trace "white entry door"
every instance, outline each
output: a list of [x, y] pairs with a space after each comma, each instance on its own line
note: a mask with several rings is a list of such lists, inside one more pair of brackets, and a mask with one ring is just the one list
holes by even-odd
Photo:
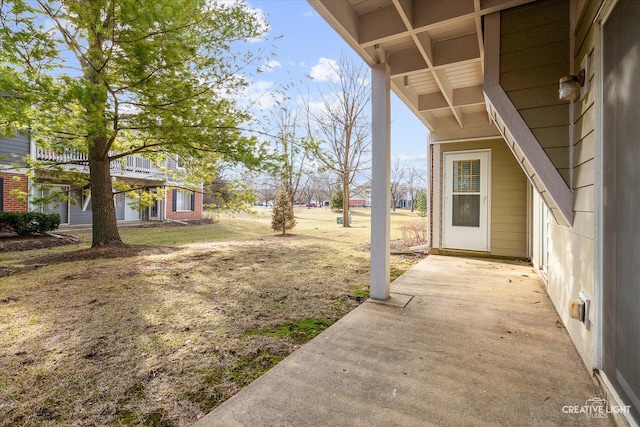
[[489, 192], [490, 150], [444, 153], [444, 207], [443, 248], [480, 251], [489, 251], [489, 209], [490, 205]]

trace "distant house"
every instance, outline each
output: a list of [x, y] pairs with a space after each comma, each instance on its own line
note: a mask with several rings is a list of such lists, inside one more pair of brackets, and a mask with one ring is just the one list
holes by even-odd
[[396, 208], [407, 209], [411, 209], [414, 203], [410, 192], [402, 192], [398, 197], [396, 203]]
[[366, 182], [366, 184], [354, 186], [354, 187], [350, 189], [349, 204], [350, 207], [371, 207], [371, 195], [370, 184]]
[[[88, 187], [76, 187], [73, 183], [56, 178], [55, 173], [40, 172], [36, 179], [28, 177], [26, 167], [22, 160], [24, 156], [28, 155], [39, 160], [59, 162], [78, 162], [72, 166], [65, 166], [66, 170], [73, 168], [88, 175], [88, 166], [81, 164], [88, 159], [83, 153], [70, 152], [62, 154], [36, 147], [26, 131], [7, 138], [0, 138], [0, 210], [8, 212], [23, 212], [34, 210], [50, 213], [59, 213], [62, 225], [92, 224], [92, 205], [91, 194]], [[172, 180], [173, 172], [179, 172], [181, 167], [177, 159], [168, 159], [164, 165], [154, 165], [150, 160], [140, 156], [131, 155], [111, 163], [111, 173], [113, 180], [126, 182], [145, 192], [165, 191], [164, 200], [157, 200], [153, 206], [141, 210], [135, 207], [134, 199], [129, 198], [125, 193], [113, 192], [117, 221], [150, 220], [192, 220], [202, 218], [203, 206], [202, 191], [190, 191], [181, 187], [181, 183]], [[11, 190], [17, 190], [28, 193], [31, 199], [44, 196], [53, 191], [60, 192], [70, 197], [71, 201], [61, 201], [42, 206], [23, 202]]]
[[636, 105], [640, 87], [640, 0], [307, 0], [371, 68], [372, 104], [372, 189], [371, 298], [386, 299], [389, 295], [389, 272], [390, 92], [394, 92], [429, 130], [428, 153], [428, 203], [431, 253], [510, 257], [530, 259], [546, 285], [546, 289], [588, 371], [595, 373], [612, 406], [631, 408], [621, 415], [630, 426], [640, 424], [640, 285], [640, 227], [637, 220], [640, 209], [640, 108]]

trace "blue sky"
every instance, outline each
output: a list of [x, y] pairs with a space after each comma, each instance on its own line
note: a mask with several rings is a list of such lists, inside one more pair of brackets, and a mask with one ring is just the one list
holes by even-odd
[[[265, 90], [277, 82], [285, 83], [290, 80], [301, 80], [306, 75], [314, 75], [318, 81], [328, 70], [327, 61], [338, 60], [341, 54], [345, 53], [360, 60], [353, 50], [342, 39], [315, 11], [305, 0], [246, 0], [250, 6], [261, 10], [267, 17], [270, 27], [267, 38], [282, 36], [275, 43], [274, 67], [257, 76], [253, 83], [254, 94]], [[391, 117], [392, 121], [391, 144], [392, 156], [399, 156], [416, 167], [426, 170], [427, 129], [415, 116], [396, 96], [392, 95]], [[263, 47], [270, 50], [272, 42], [268, 41]], [[315, 86], [312, 80], [310, 86]]]

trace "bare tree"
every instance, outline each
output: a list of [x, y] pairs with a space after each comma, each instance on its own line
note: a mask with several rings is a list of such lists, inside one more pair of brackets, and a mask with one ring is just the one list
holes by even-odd
[[406, 179], [408, 175], [408, 167], [405, 162], [401, 161], [400, 157], [396, 157], [391, 165], [391, 178], [390, 187], [392, 203], [392, 210], [395, 211], [400, 197], [401, 195], [406, 194], [408, 186]]
[[299, 189], [302, 178], [308, 173], [308, 163], [311, 148], [307, 136], [300, 136], [301, 123], [298, 117], [298, 113], [297, 109], [293, 108], [288, 101], [277, 103], [275, 108], [271, 112], [271, 116], [269, 122], [273, 129], [266, 133], [274, 132], [273, 142], [275, 153], [281, 162], [281, 167], [279, 170], [279, 179], [285, 185], [292, 202], [300, 198]]
[[258, 202], [263, 202], [266, 207], [274, 204], [280, 181], [279, 178], [268, 172], [264, 172], [257, 175], [252, 174], [244, 177], [247, 182], [248, 187], [252, 188], [256, 194]]
[[320, 112], [314, 113], [310, 107], [309, 100], [305, 100], [307, 112], [317, 127], [313, 130], [309, 119], [309, 134], [318, 136], [312, 139], [316, 142], [314, 152], [315, 156], [324, 168], [337, 174], [341, 183], [343, 198], [343, 227], [349, 227], [348, 215], [349, 207], [349, 188], [358, 172], [368, 167], [369, 160], [368, 153], [371, 142], [370, 137], [370, 122], [365, 112], [370, 100], [370, 93], [367, 74], [368, 68], [362, 63], [356, 63], [343, 54], [337, 64], [332, 66], [336, 75], [336, 79], [328, 84], [328, 93], [322, 95]]
[[416, 207], [416, 203], [418, 199], [420, 193], [425, 191], [426, 185], [426, 180], [427, 170], [422, 170], [414, 167], [410, 169], [408, 181], [407, 182], [408, 186], [407, 191], [410, 193], [412, 202], [411, 205], [411, 212], [413, 212]]

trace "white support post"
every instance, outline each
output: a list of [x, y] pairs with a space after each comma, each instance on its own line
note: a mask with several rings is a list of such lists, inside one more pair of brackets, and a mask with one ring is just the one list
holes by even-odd
[[371, 259], [370, 298], [383, 300], [389, 298], [390, 286], [390, 167], [391, 160], [390, 141], [390, 72], [388, 64], [382, 63], [371, 66], [372, 84], [372, 184], [371, 227]]

